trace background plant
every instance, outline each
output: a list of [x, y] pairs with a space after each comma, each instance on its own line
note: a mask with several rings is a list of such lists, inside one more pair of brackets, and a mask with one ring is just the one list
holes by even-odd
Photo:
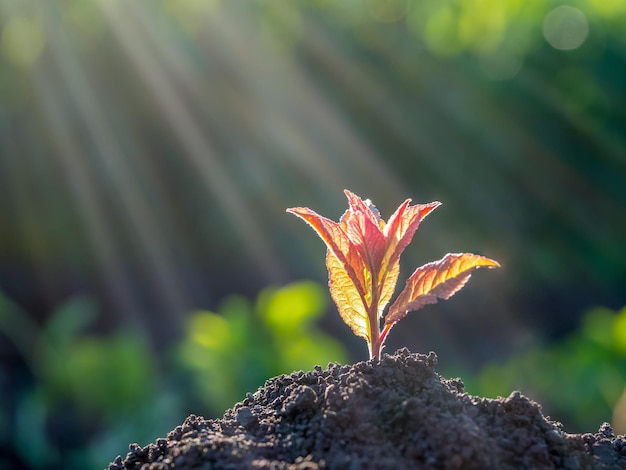
[[240, 296], [232, 296], [224, 301], [218, 313], [203, 311], [190, 314], [187, 320], [187, 331], [168, 354], [156, 354], [142, 335], [128, 327], [107, 335], [92, 333], [97, 307], [86, 297], [73, 298], [57, 308], [43, 327], [33, 323], [24, 311], [4, 296], [0, 294], [0, 338], [9, 340], [26, 366], [22, 375], [13, 375], [9, 364], [0, 364], [0, 468], [11, 468], [101, 470], [118, 454], [125, 454], [130, 443], [137, 442], [143, 445], [165, 435], [191, 413], [216, 417], [275, 375], [326, 364], [332, 361], [346, 362], [346, 352], [338, 342], [315, 325], [327, 309], [327, 296], [322, 287], [310, 281], [302, 281], [279, 288], [266, 288], [254, 303]]
[[564, 423], [568, 432], [589, 432], [598, 428], [603, 421], [612, 422], [618, 433], [626, 432], [626, 321], [626, 307], [616, 313], [606, 308], [594, 308], [585, 313], [579, 328], [555, 342], [539, 344], [502, 362], [494, 362], [488, 365], [477, 375], [461, 373], [467, 389], [470, 393], [488, 397], [507, 396], [514, 390], [519, 390], [541, 403], [545, 414]]
[[[28, 315], [4, 296], [0, 296], [0, 337], [8, 337], [27, 366], [28, 374], [11, 375], [11, 364], [0, 363], [0, 463], [7, 468], [23, 467], [37, 469], [101, 469], [118, 453], [124, 454], [129, 442], [148, 443], [165, 434], [192, 412], [215, 417], [274, 375], [332, 361], [345, 362], [348, 356], [342, 346], [316, 326], [327, 308], [327, 295], [325, 287], [307, 280], [280, 288], [268, 288], [253, 302], [237, 295], [226, 299], [216, 313], [201, 311], [189, 315], [187, 332], [166, 357], [155, 355], [142, 336], [128, 328], [109, 335], [90, 334], [95, 314], [94, 303], [83, 297], [75, 298], [56, 309], [49, 323], [41, 327], [29, 321]], [[446, 377], [461, 376], [469, 393], [488, 397], [507, 396], [516, 389], [540, 401], [546, 414], [563, 422], [568, 432], [586, 432], [596, 429], [603, 420], [613, 422], [619, 432], [626, 430], [623, 392], [626, 384], [626, 308], [617, 312], [598, 307], [586, 313], [579, 329], [553, 343], [544, 342], [503, 362], [490, 364], [477, 374], [441, 360], [440, 371]]]
[[195, 384], [196, 401], [206, 403], [212, 415], [219, 416], [248, 392], [253, 392], [269, 378], [296, 370], [310, 370], [316, 365], [326, 366], [330, 362], [346, 362], [346, 352], [339, 342], [317, 328], [315, 324], [327, 310], [327, 296], [322, 287], [312, 281], [302, 281], [279, 288], [265, 288], [254, 303], [240, 296], [232, 296], [226, 299], [216, 313], [207, 311], [194, 312], [187, 320], [187, 333], [177, 352], [181, 366], [190, 373], [190, 379]]
[[158, 361], [144, 337], [129, 328], [107, 336], [98, 336], [87, 333], [96, 316], [96, 307], [89, 299], [82, 297], [71, 299], [56, 309], [43, 326], [35, 325], [26, 313], [4, 296], [0, 295], [0, 336], [8, 338], [26, 366], [22, 375], [13, 377], [14, 382], [8, 382], [13, 364], [0, 364], [0, 464], [1, 468], [66, 469], [91, 469], [102, 468], [107, 455], [123, 452], [130, 442], [154, 439], [168, 427], [176, 425], [181, 416], [181, 407], [177, 397], [166, 386], [167, 379], [158, 376]]

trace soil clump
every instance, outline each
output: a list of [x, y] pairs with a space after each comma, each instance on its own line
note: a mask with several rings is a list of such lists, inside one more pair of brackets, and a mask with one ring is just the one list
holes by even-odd
[[596, 434], [569, 434], [542, 414], [539, 404], [514, 391], [508, 398], [488, 399], [466, 394], [461, 379], [444, 380], [435, 370], [436, 355], [411, 354], [406, 348], [391, 355], [384, 354], [380, 362], [367, 361], [349, 365], [329, 364], [328, 368], [279, 376], [268, 380], [265, 385], [227, 411], [221, 419], [206, 419], [193, 415], [163, 438], [144, 447], [132, 443], [125, 459], [118, 456], [108, 470], [279, 469], [481, 469], [626, 469], [626, 442], [623, 436], [615, 436], [606, 422]]

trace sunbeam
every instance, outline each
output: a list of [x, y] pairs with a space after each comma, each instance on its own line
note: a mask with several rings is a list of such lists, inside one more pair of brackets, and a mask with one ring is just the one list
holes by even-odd
[[[175, 316], [180, 313], [184, 305], [182, 288], [172, 276], [173, 272], [171, 255], [159, 236], [154, 236], [163, 232], [156, 218], [158, 208], [150, 206], [131, 164], [133, 158], [117, 133], [111, 117], [107, 112], [107, 106], [93, 86], [93, 78], [69, 51], [67, 40], [57, 26], [59, 19], [53, 10], [48, 10], [46, 17], [48, 24], [48, 45], [59, 74], [59, 80], [54, 88], [56, 93], [66, 97], [65, 104], [73, 107], [68, 109], [62, 104], [53, 111], [46, 112], [51, 119], [64, 119], [69, 115], [75, 115], [83, 122], [85, 133], [80, 139], [83, 143], [85, 152], [97, 158], [100, 175], [103, 184], [115, 190], [107, 192], [111, 199], [103, 201], [105, 205], [111, 205], [117, 213], [123, 217], [121, 231], [132, 234], [130, 239], [134, 246], [134, 250], [146, 263], [147, 272], [151, 272], [151, 281], [156, 283], [152, 288], [154, 292], [160, 292], [170, 314]], [[52, 77], [38, 79], [51, 84], [55, 83]], [[51, 88], [46, 88], [44, 82], [44, 86], [39, 88], [45, 93], [52, 93]], [[84, 198], [81, 194], [75, 193], [77, 202]], [[79, 210], [94, 209], [79, 206]], [[90, 217], [81, 211], [81, 217]], [[98, 242], [96, 250], [103, 246]], [[76, 185], [72, 185], [74, 190], [78, 189]]]
[[[173, 78], [183, 78], [188, 90], [194, 95], [189, 78], [192, 72], [184, 67], [180, 60], [174, 62], [169, 59], [176, 53], [168, 50], [167, 45], [158, 42], [156, 37], [149, 38], [142, 28], [140, 19], [149, 13], [140, 10], [137, 5], [122, 8], [109, 2], [102, 2], [101, 5], [117, 38], [151, 92], [155, 103], [181, 143], [186, 153], [181, 157], [189, 160], [205, 183], [206, 188], [217, 202], [226, 212], [236, 228], [236, 232], [249, 252], [270, 279], [275, 278], [274, 274], [276, 270], [272, 248], [266, 244], [263, 230], [255, 220], [255, 215], [242, 199], [236, 185], [216, 154], [215, 150], [200, 128], [176, 90], [173, 80], [166, 79], [175, 64], [183, 70]], [[153, 50], [159, 50], [162, 63], [152, 59]], [[154, 49], [149, 48], [146, 41], [152, 39]], [[199, 80], [193, 76], [193, 81]]]

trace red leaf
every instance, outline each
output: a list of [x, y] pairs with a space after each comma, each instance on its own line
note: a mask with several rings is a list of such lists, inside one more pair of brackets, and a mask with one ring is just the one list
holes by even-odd
[[391, 307], [385, 320], [385, 324], [392, 324], [402, 319], [408, 312], [417, 310], [428, 304], [436, 303], [439, 298], [448, 299], [464, 286], [474, 270], [480, 267], [494, 268], [499, 266], [498, 262], [482, 256], [465, 253], [463, 254], [448, 254], [441, 260], [424, 265], [416, 270], [407, 281], [406, 286]]
[[386, 248], [386, 241], [381, 228], [384, 223], [380, 219], [378, 212], [371, 202], [362, 200], [361, 198], [345, 189], [345, 193], [348, 198], [350, 208], [346, 213], [342, 219], [348, 237], [360, 254], [365, 266], [373, 276], [378, 276], [381, 268], [381, 264]]
[[330, 293], [344, 322], [349, 325], [356, 335], [364, 338], [368, 343], [371, 357], [378, 358], [384, 341], [391, 327], [410, 311], [416, 310], [441, 298], [446, 299], [462, 288], [477, 267], [499, 267], [497, 262], [484, 257], [470, 254], [449, 254], [439, 261], [427, 264], [416, 270], [407, 281], [406, 286], [391, 307], [385, 321], [384, 329], [380, 331], [380, 320], [384, 310], [394, 292], [399, 272], [399, 257], [410, 242], [422, 220], [441, 203], [435, 202], [411, 206], [409, 198], [399, 207], [386, 223], [382, 220], [378, 211], [372, 203], [346, 190], [349, 207], [338, 223], [321, 216], [307, 208], [292, 208], [287, 211], [303, 219], [314, 229], [327, 245], [326, 265], [328, 269]]
[[385, 256], [385, 265], [390, 266], [397, 262], [405, 248], [411, 241], [422, 220], [431, 212], [438, 207], [441, 203], [437, 201], [426, 204], [421, 204], [410, 206], [411, 199], [407, 199], [396, 211], [390, 218], [384, 230], [384, 233], [387, 240], [387, 250]]
[[310, 209], [306, 208], [298, 207], [287, 209], [287, 212], [291, 213], [305, 220], [318, 234], [326, 244], [330, 253], [335, 256], [344, 270], [352, 281], [360, 296], [364, 299], [366, 298], [365, 281], [359, 255], [352, 245], [341, 223], [337, 223], [331, 220], [321, 216]]

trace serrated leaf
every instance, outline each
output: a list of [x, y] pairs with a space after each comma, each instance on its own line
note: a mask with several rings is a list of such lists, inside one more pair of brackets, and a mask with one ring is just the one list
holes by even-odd
[[352, 244], [349, 239], [342, 222], [338, 223], [326, 218], [307, 208], [297, 207], [288, 209], [287, 212], [291, 213], [305, 220], [318, 234], [326, 244], [329, 251], [333, 253], [359, 292], [359, 295], [365, 300], [366, 296], [365, 283], [361, 266], [361, 261], [358, 253], [352, 248]]
[[401, 254], [411, 241], [422, 220], [431, 212], [442, 204], [437, 201], [426, 204], [421, 204], [410, 206], [411, 199], [407, 199], [394, 213], [390, 218], [383, 231], [385, 237], [387, 241], [387, 246], [384, 258], [383, 267], [387, 266], [391, 266], [398, 262]]
[[369, 272], [374, 275], [378, 276], [381, 267], [381, 263], [386, 250], [386, 240], [381, 227], [385, 225], [374, 205], [368, 201], [364, 201], [359, 197], [346, 189], [345, 193], [348, 198], [350, 208], [342, 220], [347, 234], [354, 247], [359, 251], [360, 256]]
[[399, 272], [399, 259], [423, 219], [441, 204], [437, 202], [410, 206], [410, 198], [399, 206], [386, 224], [370, 200], [364, 200], [346, 189], [349, 207], [338, 223], [328, 219], [307, 208], [293, 208], [286, 210], [307, 221], [325, 242], [328, 247], [326, 261], [329, 274], [329, 286], [332, 297], [344, 322], [349, 325], [355, 334], [367, 340], [371, 358], [379, 358], [382, 345], [391, 327], [411, 310], [416, 310], [429, 303], [434, 303], [440, 298], [447, 299], [461, 288], [468, 280], [473, 270], [479, 267], [497, 267], [498, 263], [485, 257], [468, 254], [449, 254], [440, 261], [422, 266], [408, 280], [405, 288], [391, 307], [382, 332], [380, 328], [380, 319], [395, 290]]
[[464, 286], [475, 269], [482, 267], [492, 268], [500, 266], [497, 262], [491, 259], [478, 255], [465, 253], [461, 254], [448, 254], [438, 261], [426, 264], [417, 269], [409, 278], [404, 289], [391, 307], [385, 320], [385, 324], [392, 324], [402, 319], [408, 312], [417, 310], [428, 304], [436, 303], [439, 298], [448, 299]]

